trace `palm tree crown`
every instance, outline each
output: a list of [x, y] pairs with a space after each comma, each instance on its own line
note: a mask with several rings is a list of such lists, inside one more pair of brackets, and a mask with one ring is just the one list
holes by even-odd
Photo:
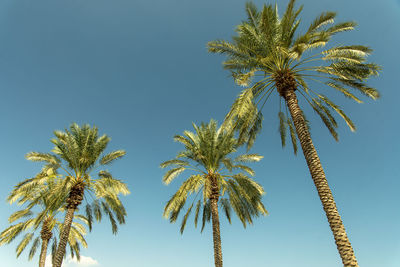
[[[210, 216], [209, 199], [213, 197], [214, 176], [216, 178], [217, 192], [220, 197], [221, 195], [220, 203], [229, 222], [231, 222], [231, 207], [246, 228], [246, 223], [252, 223], [252, 216], [264, 215], [268, 214], [261, 201], [261, 196], [265, 193], [262, 187], [247, 175], [254, 175], [254, 171], [243, 163], [259, 161], [263, 157], [256, 154], [245, 154], [232, 158], [228, 157], [237, 150], [238, 144], [232, 132], [228, 133], [221, 126], [218, 130], [216, 121], [211, 120], [209, 124], [201, 124], [199, 127], [194, 124], [195, 133], [188, 131], [184, 131], [184, 135], [175, 135], [174, 140], [181, 143], [185, 146], [185, 150], [178, 153], [174, 159], [163, 162], [160, 166], [163, 168], [170, 166], [174, 166], [163, 176], [163, 183], [168, 184], [173, 180], [181, 173], [186, 170], [194, 171], [194, 174], [184, 181], [179, 189], [167, 203], [164, 210], [164, 216], [170, 219], [171, 222], [175, 222], [180, 212], [186, 203], [188, 195], [195, 193], [197, 194], [184, 215], [181, 226], [181, 233], [184, 231], [185, 225], [195, 203], [195, 226], [203, 209], [202, 231], [205, 223], [210, 220]], [[234, 170], [239, 170], [244, 172], [234, 173]], [[201, 191], [202, 198], [197, 199]]]
[[[283, 100], [286, 92], [292, 90], [298, 92], [319, 116], [334, 138], [338, 141], [338, 135], [335, 129], [338, 125], [331, 111], [335, 112], [343, 118], [351, 130], [355, 131], [356, 127], [349, 117], [334, 103], [325, 95], [317, 90], [327, 86], [360, 103], [363, 102], [350, 90], [354, 90], [375, 100], [379, 97], [378, 91], [365, 83], [366, 79], [377, 74], [380, 67], [373, 63], [366, 63], [366, 57], [373, 51], [368, 47], [361, 45], [339, 45], [327, 48], [324, 47], [334, 35], [340, 32], [354, 30], [355, 22], [334, 23], [335, 12], [324, 12], [313, 21], [305, 33], [300, 34], [296, 33], [300, 23], [298, 17], [303, 7], [295, 9], [295, 0], [291, 0], [283, 16], [279, 17], [277, 6], [264, 5], [260, 12], [253, 3], [246, 3], [247, 20], [238, 25], [236, 29], [237, 35], [233, 37], [231, 42], [220, 40], [213, 41], [208, 43], [209, 52], [225, 54], [228, 58], [224, 63], [224, 68], [230, 70], [237, 84], [247, 86], [254, 77], [259, 77], [250, 88], [243, 90], [233, 105], [227, 117], [227, 122], [235, 121], [235, 127], [240, 131], [240, 140], [246, 140], [249, 147], [253, 144], [255, 138], [261, 127], [262, 115], [262, 109], [265, 103], [274, 92]], [[282, 143], [284, 147], [287, 128], [289, 129], [295, 152], [297, 151], [297, 142], [292, 119], [283, 110], [279, 110], [280, 129]], [[310, 89], [308, 85], [309, 80], [320, 83], [317, 88]]]

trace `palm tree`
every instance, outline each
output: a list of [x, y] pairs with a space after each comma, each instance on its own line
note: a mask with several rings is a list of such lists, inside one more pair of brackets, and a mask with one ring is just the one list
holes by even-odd
[[[44, 267], [49, 241], [53, 238], [52, 249], [54, 254], [57, 243], [57, 238], [53, 236], [55, 231], [61, 232], [62, 224], [56, 217], [63, 212], [62, 206], [65, 202], [66, 194], [59, 194], [55, 197], [54, 192], [56, 189], [57, 177], [41, 173], [37, 176], [48, 177], [48, 183], [44, 183], [33, 185], [35, 178], [28, 179], [18, 184], [10, 194], [7, 200], [11, 204], [17, 200], [19, 205], [27, 203], [27, 206], [23, 209], [13, 213], [9, 218], [9, 222], [12, 223], [21, 219], [22, 221], [7, 228], [0, 235], [0, 245], [7, 244], [12, 241], [23, 232], [29, 231], [20, 242], [16, 249], [17, 257], [22, 253], [33, 239], [33, 242], [29, 254], [29, 261], [33, 258], [39, 246], [41, 245], [41, 250], [39, 260], [39, 267]], [[80, 223], [74, 222], [71, 227], [68, 240], [68, 244], [70, 248], [72, 257], [76, 256], [79, 261], [80, 258], [80, 243], [86, 248], [87, 244], [83, 236], [86, 232], [85, 227]], [[87, 224], [88, 222], [85, 216], [75, 214], [75, 218]], [[36, 213], [31, 210], [36, 207], [40, 207]], [[35, 238], [35, 234], [40, 230], [40, 234]]]
[[[184, 145], [186, 150], [178, 153], [174, 159], [163, 162], [161, 168], [173, 166], [163, 177], [163, 182], [167, 185], [186, 169], [195, 172], [184, 181], [178, 190], [171, 198], [165, 206], [163, 216], [169, 219], [171, 223], [176, 221], [188, 198], [191, 194], [196, 193], [191, 205], [187, 210], [182, 220], [180, 232], [183, 233], [188, 218], [196, 202], [194, 223], [196, 227], [202, 209], [202, 226], [201, 231], [203, 231], [206, 222], [212, 220], [215, 267], [222, 267], [222, 257], [218, 203], [220, 204], [230, 224], [232, 208], [245, 227], [247, 222], [252, 224], [252, 217], [268, 214], [261, 201], [261, 197], [264, 193], [263, 188], [246, 174], [254, 175], [254, 171], [243, 163], [259, 161], [263, 157], [256, 154], [244, 154], [233, 159], [229, 157], [236, 151], [238, 145], [233, 132], [227, 132], [221, 127], [217, 129], [217, 122], [212, 119], [208, 125], [202, 123], [200, 127], [193, 124], [196, 133], [185, 131], [183, 136], [175, 135], [174, 140]], [[248, 174], [241, 172], [234, 172], [234, 170], [244, 171]], [[200, 192], [202, 196], [198, 199]]]
[[[279, 110], [280, 130], [283, 145], [285, 145], [286, 130], [289, 128], [292, 144], [296, 153], [298, 138], [329, 223], [344, 266], [358, 266], [352, 247], [349, 241], [318, 156], [309, 133], [308, 124], [299, 105], [297, 96], [302, 96], [320, 117], [334, 138], [339, 140], [335, 129], [338, 125], [331, 111], [335, 112], [343, 118], [352, 131], [356, 131], [354, 124], [341, 108], [316, 89], [327, 86], [338, 91], [347, 97], [361, 103], [360, 99], [350, 91], [352, 89], [375, 100], [379, 97], [378, 91], [365, 83], [366, 79], [377, 74], [380, 69], [376, 64], [366, 62], [366, 57], [373, 50], [363, 45], [339, 45], [322, 49], [336, 33], [352, 30], [357, 24], [353, 22], [345, 22], [334, 24], [335, 12], [324, 12], [313, 21], [306, 32], [302, 34], [296, 34], [300, 21], [297, 17], [303, 8], [295, 9], [295, 0], [291, 0], [284, 14], [280, 19], [276, 6], [264, 5], [260, 12], [252, 3], [246, 3], [247, 20], [236, 27], [237, 36], [232, 37], [232, 42], [217, 40], [208, 43], [209, 52], [228, 55], [223, 67], [231, 71], [236, 83], [247, 86], [253, 77], [259, 77], [251, 87], [244, 89], [235, 101], [226, 117], [225, 125], [234, 127], [239, 133], [239, 139], [250, 147], [261, 128], [263, 106], [273, 93], [277, 92], [278, 98], [286, 104], [286, 114]], [[321, 86], [311, 90], [306, 80], [319, 82]], [[321, 65], [315, 65], [318, 60]], [[287, 116], [288, 110], [291, 117]]]
[[[89, 228], [91, 231], [92, 227], [93, 215], [98, 222], [102, 217], [102, 213], [108, 215], [112, 226], [112, 231], [115, 235], [117, 231], [117, 222], [121, 224], [125, 223], [126, 210], [118, 196], [121, 193], [125, 195], [130, 193], [125, 183], [120, 180], [116, 179], [106, 170], [102, 170], [98, 171], [97, 177], [90, 176], [92, 172], [111, 163], [125, 155], [126, 151], [118, 150], [104, 155], [104, 152], [110, 139], [107, 135], [98, 136], [98, 129], [90, 126], [86, 124], [81, 127], [74, 123], [65, 132], [59, 131], [54, 132], [55, 137], [51, 141], [55, 146], [51, 153], [30, 152], [25, 156], [28, 160], [44, 162], [43, 172], [55, 173], [63, 178], [56, 192], [61, 191], [68, 192], [68, 196], [66, 199], [66, 213], [59, 239], [59, 243], [55, 254], [53, 267], [60, 267], [65, 254], [65, 250], [75, 212], [81, 204], [85, 196], [87, 203], [85, 210]], [[38, 183], [43, 182], [39, 179], [48, 179], [42, 177], [35, 181]], [[88, 201], [88, 195], [92, 200]]]

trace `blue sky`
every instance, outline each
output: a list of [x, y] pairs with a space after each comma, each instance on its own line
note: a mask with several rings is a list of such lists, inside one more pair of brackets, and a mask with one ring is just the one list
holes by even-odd
[[[26, 161], [23, 156], [30, 151], [50, 152], [53, 130], [67, 128], [71, 122], [94, 124], [112, 138], [109, 150], [124, 148], [128, 155], [111, 166], [109, 170], [127, 183], [132, 193], [123, 199], [128, 213], [127, 224], [120, 226], [117, 236], [113, 236], [108, 221], [95, 225], [92, 233], [87, 236], [89, 247], [80, 252], [98, 262], [96, 266], [185, 267], [213, 266], [212, 238], [209, 224], [202, 234], [189, 222], [183, 235], [179, 234], [179, 223], [173, 224], [162, 218], [163, 207], [185, 176], [169, 186], [160, 183], [164, 171], [157, 166], [163, 161], [172, 158], [181, 147], [171, 139], [191, 127], [192, 122], [198, 123], [214, 118], [221, 121], [233, 100], [240, 90], [221, 66], [224, 57], [207, 53], [206, 42], [220, 38], [230, 40], [235, 26], [245, 19], [244, 0], [203, 1], [163, 0], [68, 0], [3, 0], [0, 4], [0, 120], [2, 125], [0, 136], [0, 160], [2, 168], [0, 183], [0, 230], [7, 228], [7, 217], [16, 209], [5, 202], [6, 197], [16, 183], [37, 173], [41, 165]], [[380, 76], [368, 82], [380, 90], [382, 98], [377, 101], [364, 99], [365, 104], [356, 104], [340, 96], [332, 95], [355, 122], [358, 130], [354, 134], [341, 122], [339, 132], [341, 141], [337, 144], [313, 113], [306, 109], [312, 128], [312, 136], [359, 263], [363, 267], [400, 267], [400, 195], [399, 164], [400, 152], [398, 115], [400, 110], [397, 100], [400, 96], [397, 79], [399, 70], [400, 1], [323, 0], [317, 1], [297, 1], [304, 6], [301, 22], [305, 28], [322, 10], [338, 11], [337, 21], [354, 20], [360, 24], [355, 31], [338, 35], [337, 43], [367, 45], [375, 49], [369, 59], [384, 67]], [[252, 151], [264, 155], [264, 159], [253, 166], [256, 172], [255, 178], [267, 192], [263, 200], [269, 214], [245, 229], [236, 218], [230, 226], [224, 218], [221, 225], [224, 265], [228, 267], [249, 266], [300, 267], [335, 267], [341, 264], [328, 224], [302, 155], [294, 156], [290, 147], [281, 148], [278, 132], [276, 103], [271, 102], [264, 112], [264, 127]], [[1, 266], [26, 266], [37, 264], [37, 259], [27, 262], [27, 252], [15, 259], [16, 243], [0, 247]], [[278, 1], [280, 11], [285, 10], [286, 1]], [[71, 262], [62, 266], [83, 266]], [[260, 7], [265, 1], [254, 1]]]

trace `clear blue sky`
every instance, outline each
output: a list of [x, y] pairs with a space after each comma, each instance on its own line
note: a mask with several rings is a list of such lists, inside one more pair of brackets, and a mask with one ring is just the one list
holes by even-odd
[[[7, 228], [7, 218], [15, 208], [5, 203], [5, 198], [16, 183], [37, 173], [41, 165], [26, 161], [24, 155], [30, 151], [48, 152], [52, 147], [50, 140], [53, 130], [66, 128], [72, 122], [93, 124], [112, 138], [109, 149], [125, 149], [128, 155], [110, 167], [114, 176], [125, 180], [133, 194], [123, 198], [128, 214], [127, 222], [114, 237], [107, 221], [95, 226], [92, 233], [87, 236], [89, 247], [80, 253], [95, 259], [100, 267], [188, 267], [213, 266], [212, 237], [209, 224], [202, 234], [189, 222], [183, 235], [179, 234], [179, 223], [173, 224], [162, 218], [163, 207], [184, 177], [167, 187], [160, 182], [163, 172], [158, 166], [160, 162], [172, 158], [181, 147], [172, 140], [173, 135], [191, 128], [191, 122], [199, 123], [214, 118], [221, 121], [239, 90], [221, 66], [224, 57], [207, 53], [206, 43], [217, 38], [230, 39], [235, 26], [245, 19], [244, 0], [204, 0], [200, 1], [166, 0], [1, 0], [0, 5], [0, 158], [1, 166], [0, 189], [0, 230]], [[400, 185], [399, 100], [398, 80], [399, 75], [400, 1], [344, 0], [303, 0], [302, 24], [307, 26], [321, 11], [338, 11], [338, 21], [355, 20], [360, 24], [355, 31], [339, 35], [339, 42], [346, 44], [364, 44], [372, 47], [375, 51], [369, 59], [385, 67], [381, 75], [369, 82], [381, 91], [382, 97], [379, 101], [366, 100], [364, 104], [356, 104], [342, 97], [333, 98], [351, 115], [359, 130], [353, 134], [343, 122], [339, 128], [340, 142], [336, 143], [312, 112], [306, 110], [312, 126], [312, 135], [347, 231], [361, 267], [400, 267]], [[277, 128], [277, 111], [272, 103], [265, 113], [264, 128], [252, 151], [266, 156], [260, 163], [254, 165], [255, 179], [265, 187], [264, 203], [270, 214], [255, 221], [254, 225], [244, 229], [237, 219], [230, 225], [222, 218], [222, 246], [225, 267], [253, 266], [294, 267], [335, 267], [341, 264], [327, 221], [302, 155], [294, 156], [290, 147], [281, 149]], [[26, 252], [17, 260], [14, 253], [17, 243], [0, 247], [1, 267], [36, 266], [37, 258], [28, 263]], [[277, 2], [282, 12], [287, 4], [285, 0]], [[258, 6], [266, 2], [256, 0]]]

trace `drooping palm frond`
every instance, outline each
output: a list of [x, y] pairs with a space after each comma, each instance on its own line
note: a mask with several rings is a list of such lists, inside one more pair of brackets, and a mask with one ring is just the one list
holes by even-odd
[[125, 155], [127, 153], [123, 150], [118, 150], [113, 152], [112, 152], [105, 155], [100, 159], [100, 164], [102, 165], [106, 165], [112, 163], [113, 161], [118, 159]]

